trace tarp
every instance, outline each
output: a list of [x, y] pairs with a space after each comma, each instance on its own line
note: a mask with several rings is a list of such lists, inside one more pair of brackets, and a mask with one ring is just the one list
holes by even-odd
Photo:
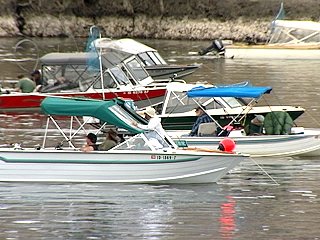
[[[94, 117], [99, 119], [103, 122], [123, 128], [133, 133], [139, 133], [143, 132], [141, 129], [137, 128], [132, 125], [132, 121], [138, 121], [138, 119], [132, 112], [126, 111], [124, 107], [120, 105], [124, 105], [124, 101], [119, 99], [109, 100], [111, 101], [98, 100], [75, 98], [47, 97], [46, 97], [41, 104], [41, 109], [44, 113], [48, 115], [69, 116], [89, 116]], [[120, 104], [119, 106], [118, 101]]]
[[118, 52], [119, 51], [126, 53], [130, 55], [136, 55], [140, 53], [147, 52], [152, 52], [150, 51], [156, 52], [156, 50], [146, 45], [136, 41], [132, 39], [128, 39], [126, 38], [117, 40], [113, 40], [106, 38], [100, 38], [95, 41], [94, 44], [97, 48], [108, 49], [113, 49], [113, 50]]
[[40, 58], [40, 62], [45, 65], [86, 65], [89, 59], [96, 59], [98, 55], [91, 53], [78, 52], [70, 53], [66, 53], [57, 52], [53, 53], [49, 53], [45, 55]]
[[303, 21], [285, 20], [275, 20], [273, 23], [275, 28], [276, 27], [280, 27], [292, 29], [298, 29], [309, 30], [313, 31], [318, 32], [320, 31], [320, 22], [308, 21]]
[[[90, 65], [90, 62], [95, 62], [99, 63], [99, 56], [97, 52], [85, 52], [64, 53], [58, 52], [60, 53], [51, 53], [47, 54], [40, 58], [40, 62], [44, 65]], [[122, 56], [121, 53], [113, 52], [109, 52], [106, 54], [102, 54], [102, 62], [104, 67], [109, 68], [114, 66], [118, 64], [128, 57], [129, 56]]]
[[209, 88], [203, 87], [197, 87], [192, 89], [187, 92], [187, 96], [190, 97], [229, 97], [248, 98], [258, 98], [262, 96], [263, 94], [270, 93], [272, 89], [271, 87], [265, 86], [267, 87], [253, 86], [237, 86], [233, 87], [207, 87]]

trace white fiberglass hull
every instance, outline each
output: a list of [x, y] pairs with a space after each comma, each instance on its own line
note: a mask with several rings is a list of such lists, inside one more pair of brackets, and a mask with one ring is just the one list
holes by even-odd
[[7, 148], [8, 149], [0, 149], [0, 181], [47, 182], [95, 182], [118, 183], [124, 182], [129, 183], [207, 183], [216, 182], [243, 160], [249, 157], [243, 155], [216, 153], [218, 154], [191, 152], [168, 153], [164, 152], [147, 153], [127, 151], [99, 152], [98, 151], [86, 153], [78, 151], [54, 150], [15, 150]]
[[[271, 135], [251, 136], [247, 136], [231, 137], [236, 142], [236, 146], [235, 151], [247, 154], [250, 154], [251, 157], [261, 157], [284, 156], [320, 156], [320, 135], [316, 134], [306, 133], [307, 134], [284, 135]], [[188, 137], [182, 136], [178, 137], [174, 132], [168, 134], [170, 134], [175, 141], [182, 140], [186, 140], [189, 147], [193, 147], [207, 149], [216, 149], [216, 147], [223, 138], [224, 137]]]
[[266, 46], [264, 47], [256, 48], [252, 47], [236, 48], [226, 48], [225, 53], [225, 58], [238, 59], [320, 59], [320, 49], [298, 49], [290, 48], [292, 49], [279, 48], [275, 48]]

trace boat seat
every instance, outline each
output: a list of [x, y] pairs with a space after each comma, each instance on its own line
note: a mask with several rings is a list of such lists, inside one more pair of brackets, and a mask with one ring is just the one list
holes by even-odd
[[210, 123], [202, 123], [200, 124], [198, 130], [198, 134], [196, 135], [201, 136], [211, 136], [216, 135], [216, 132], [217, 128], [216, 123], [212, 122], [208, 122]]

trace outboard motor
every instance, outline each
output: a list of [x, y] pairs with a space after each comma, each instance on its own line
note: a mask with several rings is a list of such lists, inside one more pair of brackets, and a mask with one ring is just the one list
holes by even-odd
[[222, 42], [223, 41], [219, 39], [215, 39], [209, 47], [201, 50], [199, 51], [199, 55], [203, 55], [207, 54], [207, 53], [212, 51], [218, 54], [220, 55], [218, 56], [224, 56], [225, 54], [225, 48]]

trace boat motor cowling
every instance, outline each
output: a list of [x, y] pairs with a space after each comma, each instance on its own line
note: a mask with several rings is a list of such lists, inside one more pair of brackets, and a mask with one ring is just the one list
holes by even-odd
[[225, 47], [222, 42], [222, 40], [218, 39], [214, 39], [216, 40], [213, 40], [212, 44], [208, 47], [199, 51], [199, 55], [204, 55], [208, 53], [209, 52], [214, 52], [220, 55], [220, 56], [224, 56], [225, 52]]

